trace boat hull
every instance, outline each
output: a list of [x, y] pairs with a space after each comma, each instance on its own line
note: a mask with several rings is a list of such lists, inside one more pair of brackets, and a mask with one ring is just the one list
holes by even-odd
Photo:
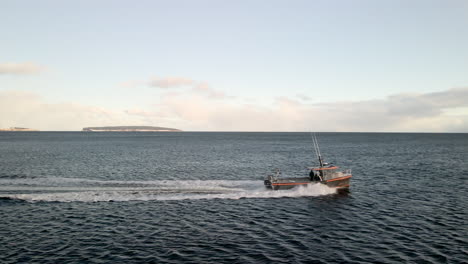
[[348, 175], [346, 176], [345, 176], [329, 180], [325, 181], [324, 181], [327, 186], [331, 188], [344, 189], [348, 189], [350, 185], [350, 180], [352, 176], [353, 175]]
[[350, 181], [351, 175], [347, 175], [345, 176], [328, 180], [316, 181], [311, 181], [310, 178], [292, 178], [280, 179], [272, 181], [268, 180], [263, 181], [266, 188], [276, 190], [285, 190], [294, 188], [298, 186], [306, 186], [310, 184], [316, 184], [318, 183], [323, 184], [331, 188], [335, 188], [338, 190], [348, 190], [350, 185]]

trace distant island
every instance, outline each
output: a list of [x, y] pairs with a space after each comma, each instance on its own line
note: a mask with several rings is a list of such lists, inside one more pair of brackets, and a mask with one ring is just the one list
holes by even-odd
[[86, 127], [82, 129], [82, 131], [91, 132], [179, 132], [182, 130], [171, 128], [162, 127], [146, 126], [107, 126], [103, 127]]
[[0, 131], [40, 131], [38, 130], [28, 128], [16, 127], [9, 127], [11, 128], [4, 129], [0, 129]]

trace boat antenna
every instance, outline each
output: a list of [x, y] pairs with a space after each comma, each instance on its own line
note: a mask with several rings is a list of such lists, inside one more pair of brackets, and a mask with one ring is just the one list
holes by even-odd
[[315, 133], [314, 133], [310, 136], [312, 136], [313, 143], [315, 151], [319, 161], [320, 167], [323, 167], [323, 161], [320, 150], [318, 143], [318, 141]]
[[317, 148], [315, 144], [315, 140], [314, 135], [316, 134], [311, 132], [310, 135], [312, 140], [315, 153], [318, 159], [319, 156], [319, 152], [318, 154]]

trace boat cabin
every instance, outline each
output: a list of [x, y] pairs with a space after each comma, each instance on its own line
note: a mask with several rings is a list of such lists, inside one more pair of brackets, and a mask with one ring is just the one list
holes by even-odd
[[343, 172], [338, 171], [339, 167], [330, 165], [330, 166], [314, 168], [310, 168], [311, 170], [309, 176], [310, 176], [312, 181], [324, 181], [332, 179], [343, 176]]

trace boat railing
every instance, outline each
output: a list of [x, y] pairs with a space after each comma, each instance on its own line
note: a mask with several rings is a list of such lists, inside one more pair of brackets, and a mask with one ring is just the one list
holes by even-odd
[[350, 169], [346, 169], [344, 172], [345, 175], [351, 175], [352, 174], [352, 170]]

